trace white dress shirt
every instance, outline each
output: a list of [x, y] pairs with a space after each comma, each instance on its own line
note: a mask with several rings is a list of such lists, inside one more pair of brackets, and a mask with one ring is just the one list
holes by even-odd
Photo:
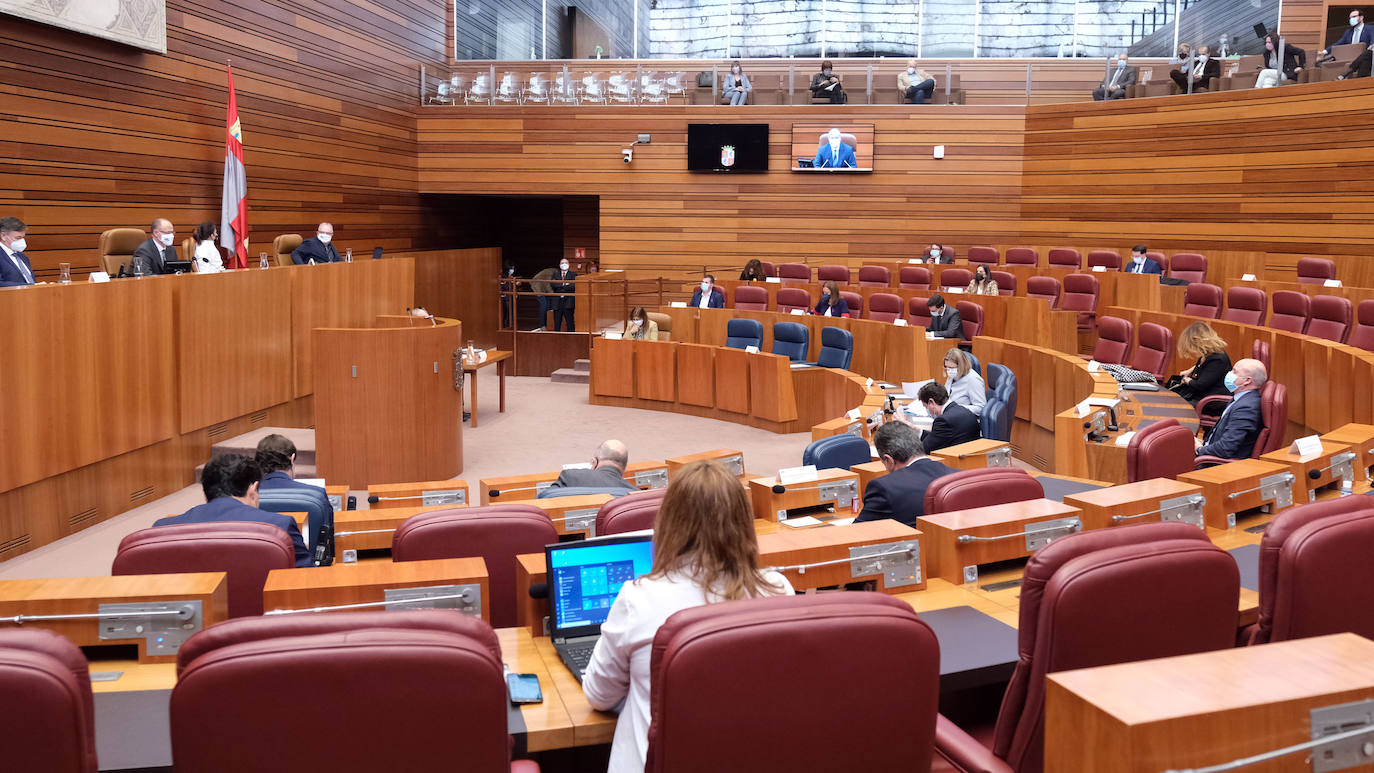
[[194, 269], [200, 273], [216, 273], [224, 271], [221, 254], [211, 239], [197, 243], [194, 253]]

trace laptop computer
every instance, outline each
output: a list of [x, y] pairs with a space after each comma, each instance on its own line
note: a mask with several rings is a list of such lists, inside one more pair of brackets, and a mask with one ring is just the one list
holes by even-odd
[[649, 572], [652, 564], [652, 536], [649, 532], [550, 545], [545, 548], [550, 606], [550, 625], [552, 642], [561, 659], [580, 682], [600, 634], [600, 630], [622, 585]]

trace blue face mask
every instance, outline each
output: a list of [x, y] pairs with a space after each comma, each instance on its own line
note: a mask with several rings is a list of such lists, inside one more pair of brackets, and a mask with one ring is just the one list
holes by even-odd
[[1118, 60], [1118, 61], [1117, 65], [1119, 69], [1123, 69], [1127, 66], [1127, 62], [1123, 60]]
[[1236, 376], [1234, 372], [1228, 372], [1224, 379], [1224, 385], [1229, 392], [1234, 393], [1237, 388]]

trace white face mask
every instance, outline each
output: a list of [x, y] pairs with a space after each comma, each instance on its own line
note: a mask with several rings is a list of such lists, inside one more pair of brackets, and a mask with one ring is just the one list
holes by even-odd
[[930, 250], [930, 254], [932, 258], [939, 258], [941, 255], [941, 250], [937, 248]]
[[732, 68], [732, 73], [738, 75], [741, 71], [739, 67], [736, 67]]
[[637, 318], [632, 320], [632, 323], [634, 327], [641, 327], [642, 325], [642, 320], [641, 320]]
[[324, 244], [329, 244], [332, 239], [332, 234], [325, 233], [317, 233], [317, 239]]
[[907, 73], [910, 74], [914, 75], [915, 73], [915, 68], [913, 67], [908, 67], [907, 69]]
[[1146, 255], [1136, 255], [1133, 260], [1137, 263], [1143, 263], [1146, 259]]
[[25, 239], [21, 237], [12, 242], [9, 247], [12, 252], [20, 253], [25, 251], [27, 244]]
[[166, 233], [160, 235], [159, 238], [160, 241], [163, 246], [172, 246], [174, 239], [174, 233]]
[[560, 263], [559, 268], [564, 271], [568, 270], [570, 264], [566, 263]]
[[951, 379], [957, 378], [958, 372], [957, 368], [946, 367], [945, 370], [947, 376]]

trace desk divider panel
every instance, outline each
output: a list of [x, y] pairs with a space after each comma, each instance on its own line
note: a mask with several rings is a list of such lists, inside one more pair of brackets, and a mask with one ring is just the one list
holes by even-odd
[[676, 351], [677, 343], [666, 341], [632, 341], [634, 356], [634, 371], [636, 384], [635, 395], [642, 399], [670, 402], [675, 401], [677, 392]]
[[722, 348], [716, 349], [714, 358], [715, 374], [715, 407], [719, 410], [731, 413], [750, 414], [750, 379], [751, 355], [742, 349]]
[[592, 342], [590, 388], [593, 395], [621, 397], [633, 397], [635, 393], [634, 342], [629, 340], [612, 340], [597, 336]]
[[685, 404], [710, 408], [716, 406], [715, 361], [716, 347], [702, 344], [686, 343], [678, 343], [676, 350], [676, 367], [678, 378], [678, 401]]
[[748, 361], [748, 376], [753, 394], [753, 414], [762, 419], [778, 422], [797, 420], [797, 408], [789, 359], [784, 356], [761, 352], [754, 354], [744, 354]]

